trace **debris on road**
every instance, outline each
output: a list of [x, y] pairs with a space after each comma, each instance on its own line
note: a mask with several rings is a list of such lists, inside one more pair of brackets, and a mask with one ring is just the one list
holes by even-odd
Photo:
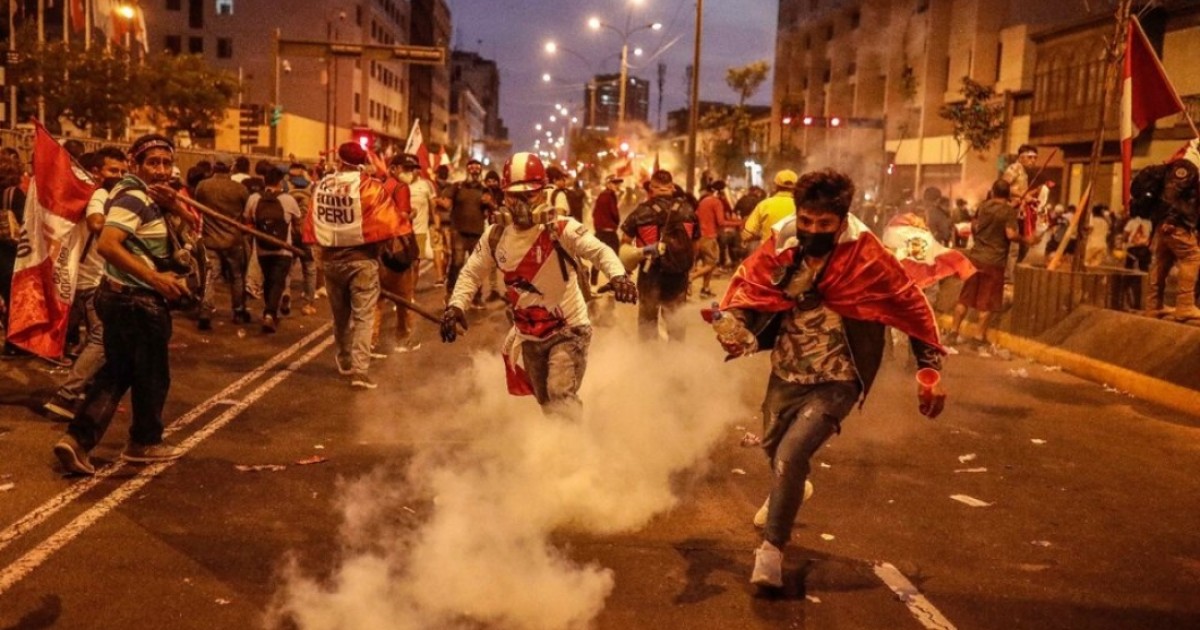
[[1043, 445], [1047, 443], [1045, 439], [1043, 439], [1034, 438], [1030, 440], [1032, 444], [1039, 445]]
[[831, 534], [826, 533], [822, 533], [820, 536], [823, 540], [827, 541], [831, 541], [835, 539], [835, 536]]
[[951, 495], [950, 498], [969, 506], [974, 507], [988, 507], [994, 504], [988, 503], [967, 495], [955, 494], [957, 495]]
[[264, 464], [260, 465], [235, 465], [234, 468], [240, 472], [273, 472], [285, 470], [287, 466], [278, 464]]
[[15, 483], [11, 482], [7, 482], [9, 483], [0, 484], [0, 492], [7, 492], [13, 490], [15, 487]]
[[215, 601], [216, 604], [224, 606], [230, 604], [231, 602], [230, 600], [222, 598], [217, 598]]
[[810, 595], [806, 595], [805, 599], [810, 602], [814, 603], [815, 604], [820, 604], [822, 600], [818, 597]]
[[1051, 542], [1043, 540], [1036, 540], [1029, 543], [1035, 546], [1042, 547], [1048, 547], [1053, 546]]
[[741, 439], [740, 444], [743, 448], [748, 448], [760, 446], [762, 442], [759, 436], [751, 432], [746, 431]]
[[733, 474], [740, 475], [746, 475], [746, 471], [743, 469], [739, 468], [735, 468], [731, 470], [732, 475]]
[[823, 469], [830, 469], [831, 465], [827, 463], [823, 462], [819, 462], [819, 467]]
[[413, 509], [407, 506], [403, 506], [403, 509], [408, 512], [413, 514], [417, 514], [416, 510]]
[[175, 343], [168, 343], [168, 350], [180, 350], [188, 348], [188, 344], [183, 342], [179, 342]]
[[315, 446], [314, 444], [314, 449], [319, 450], [324, 450], [325, 448], [326, 447], [322, 444], [316, 444]]
[[1022, 367], [1023, 368], [1009, 369], [1008, 374], [1015, 377], [1020, 378], [1029, 378], [1029, 373], [1026, 368]]
[[985, 467], [977, 467], [975, 468], [963, 468], [954, 470], [955, 473], [985, 473], [989, 470]]
[[975, 460], [978, 456], [974, 453], [967, 453], [969, 454], [960, 455], [957, 460], [961, 463], [969, 462]]
[[297, 465], [310, 465], [322, 463], [329, 461], [327, 458], [317, 455], [313, 455], [313, 456], [299, 460], [294, 463]]
[[1048, 372], [1059, 372], [1063, 371], [1062, 366], [1054, 365], [1045, 365], [1042, 369]]

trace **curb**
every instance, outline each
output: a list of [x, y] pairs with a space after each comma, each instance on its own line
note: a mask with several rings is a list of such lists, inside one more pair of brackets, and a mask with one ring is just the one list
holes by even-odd
[[[1142, 373], [999, 330], [993, 329], [989, 332], [998, 344], [1021, 356], [1041, 363], [1060, 366], [1066, 371], [1078, 376], [1095, 382], [1117, 386], [1137, 398], [1148, 401], [1185, 413], [1200, 415], [1200, 391], [1195, 390], [1148, 376]], [[938, 319], [943, 328], [949, 328], [953, 318], [948, 315], [941, 315]], [[977, 325], [964, 321], [964, 328], [977, 333]]]

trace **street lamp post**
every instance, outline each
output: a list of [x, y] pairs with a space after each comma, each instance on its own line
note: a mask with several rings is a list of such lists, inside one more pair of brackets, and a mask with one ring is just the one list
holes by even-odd
[[622, 128], [624, 123], [627, 85], [628, 81], [628, 41], [631, 36], [643, 30], [661, 30], [663, 24], [656, 22], [635, 27], [631, 25], [632, 17], [632, 10], [627, 15], [624, 29], [618, 28], [602, 21], [597, 17], [593, 17], [588, 20], [588, 26], [593, 30], [605, 28], [617, 34], [622, 39], [620, 74], [620, 83], [618, 95], [618, 130]]

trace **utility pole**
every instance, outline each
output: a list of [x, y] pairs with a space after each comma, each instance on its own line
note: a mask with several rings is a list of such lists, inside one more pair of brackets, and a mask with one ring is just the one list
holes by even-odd
[[667, 71], [667, 67], [664, 62], [660, 62], [657, 66], [657, 84], [658, 90], [657, 113], [657, 118], [656, 129], [660, 131], [663, 127], [662, 118], [662, 112], [664, 95], [663, 94]]
[[687, 164], [687, 192], [693, 193], [695, 186], [695, 173], [697, 154], [697, 131], [699, 120], [699, 81], [700, 71], [701, 41], [703, 26], [703, 0], [696, 0], [695, 38], [693, 56], [689, 119], [689, 130]]

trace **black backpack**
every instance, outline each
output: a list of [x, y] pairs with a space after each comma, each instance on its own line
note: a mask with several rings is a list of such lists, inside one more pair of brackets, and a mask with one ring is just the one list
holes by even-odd
[[[254, 225], [256, 229], [281, 241], [287, 242], [289, 231], [289, 225], [288, 218], [279, 199], [280, 193], [268, 190], [264, 190], [261, 194], [254, 211]], [[260, 250], [273, 252], [283, 249], [278, 245], [256, 237], [256, 245]]]
[[552, 199], [552, 205], [557, 205], [557, 195], [561, 194], [565, 195], [567, 202], [569, 216], [577, 221], [582, 222], [586, 196], [584, 192], [576, 188], [569, 188], [555, 190]]
[[1140, 170], [1130, 183], [1130, 216], [1138, 218], [1151, 219], [1161, 203], [1161, 198], [1168, 169], [1168, 165], [1153, 165]]
[[695, 253], [692, 236], [685, 223], [683, 213], [679, 211], [683, 201], [673, 199], [666, 202], [666, 208], [660, 206], [658, 210], [663, 216], [659, 228], [660, 256], [656, 259], [659, 270], [666, 273], [686, 273], [690, 271], [694, 263]]

